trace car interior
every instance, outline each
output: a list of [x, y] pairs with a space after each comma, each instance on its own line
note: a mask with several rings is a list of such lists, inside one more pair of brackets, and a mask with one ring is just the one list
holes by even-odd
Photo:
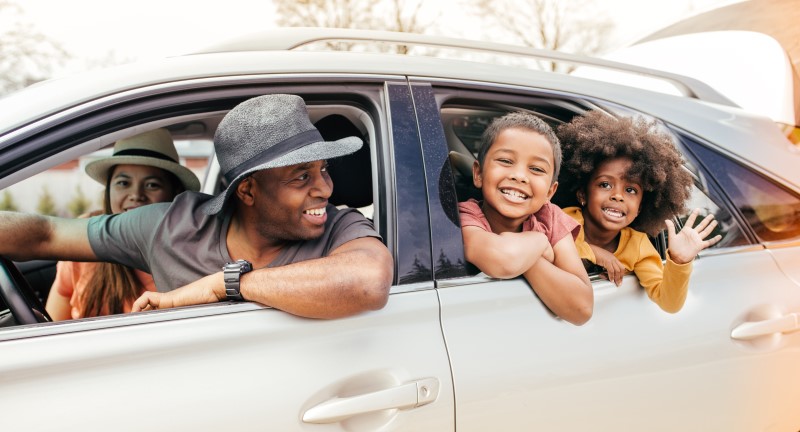
[[[482, 133], [493, 119], [515, 110], [526, 110], [538, 116], [555, 128], [560, 124], [569, 121], [573, 116], [591, 109], [604, 109], [614, 115], [631, 115], [625, 109], [613, 107], [607, 110], [584, 100], [580, 102], [550, 98], [528, 98], [506, 102], [461, 96], [443, 100], [440, 113], [458, 201], [481, 197], [480, 191], [472, 184], [472, 164], [476, 160]], [[346, 104], [308, 104], [309, 117], [326, 140], [335, 140], [348, 136], [358, 136], [366, 143], [357, 153], [329, 161], [329, 172], [335, 186], [330, 202], [335, 205], [357, 208], [367, 217], [375, 222], [377, 231], [381, 232], [380, 219], [376, 217], [374, 184], [376, 170], [374, 149], [375, 127], [370, 117], [361, 109]], [[166, 127], [172, 134], [175, 141], [201, 141], [209, 145], [225, 111], [215, 111], [157, 121], [120, 130], [80, 145], [69, 156], [75, 157], [103, 148], [110, 148], [116, 140], [155, 127]], [[36, 296], [27, 302], [45, 302], [56, 275], [55, 261], [29, 261], [14, 263], [20, 274], [0, 275], [15, 280], [27, 280]], [[203, 179], [203, 192], [215, 194], [225, 187], [212, 151]], [[576, 199], [562, 190], [553, 197], [553, 202], [563, 208], [577, 204]], [[663, 232], [650, 239], [663, 258], [667, 248], [666, 236]], [[15, 324], [4, 303], [0, 305], [0, 327]], [[724, 219], [703, 192], [696, 192], [701, 205], [715, 212], [724, 224]], [[695, 177], [698, 191], [706, 189], [697, 170], [687, 165]], [[599, 277], [600, 269], [594, 268], [589, 271], [594, 280]], [[686, 215], [676, 215], [676, 224], [679, 229]], [[477, 268], [471, 267], [471, 274], [478, 274]]]
[[[318, 105], [308, 104], [309, 116], [325, 140], [334, 141], [345, 137], [354, 136], [361, 138], [365, 144], [356, 153], [329, 161], [329, 173], [335, 185], [334, 192], [328, 201], [336, 206], [357, 208], [369, 218], [373, 218], [375, 211], [373, 205], [373, 178], [372, 157], [370, 137], [374, 135], [374, 128], [366, 114], [352, 106], [338, 105]], [[225, 112], [214, 112], [145, 125], [139, 125], [90, 142], [80, 146], [84, 155], [103, 148], [109, 152], [116, 140], [156, 127], [164, 127], [171, 132], [177, 146], [180, 141], [210, 145], [215, 131]], [[51, 287], [56, 277], [56, 261], [46, 260], [35, 260], [15, 263], [6, 266], [7, 271], [0, 272], [0, 288], [10, 286], [7, 282], [28, 283], [33, 293], [32, 298], [16, 299], [25, 302], [25, 306], [18, 308], [36, 311], [43, 311]], [[211, 149], [207, 165], [198, 176], [203, 184], [203, 192], [216, 193], [224, 188], [224, 181]], [[0, 295], [0, 328], [18, 324], [4, 300], [14, 295]], [[30, 322], [42, 322], [41, 318]], [[81, 169], [79, 174], [86, 176]]]
[[[570, 121], [572, 117], [590, 109], [602, 109], [596, 106], [580, 106], [575, 103], [555, 103], [551, 101], [540, 106], [514, 106], [496, 103], [488, 103], [477, 101], [456, 101], [443, 104], [441, 111], [442, 120], [448, 145], [450, 163], [453, 169], [454, 181], [459, 202], [472, 198], [481, 199], [481, 191], [474, 187], [472, 167], [477, 158], [481, 143], [481, 136], [492, 120], [514, 110], [524, 110], [536, 115], [555, 129], [561, 124]], [[551, 201], [561, 208], [578, 205], [576, 198], [567, 193], [565, 189], [558, 190]], [[666, 231], [663, 231], [656, 236], [649, 237], [657, 251], [665, 258], [667, 247]], [[588, 270], [593, 280], [597, 280], [603, 269], [593, 264]], [[686, 215], [676, 215], [675, 222], [679, 230]], [[471, 266], [472, 273], [478, 273], [477, 268]]]

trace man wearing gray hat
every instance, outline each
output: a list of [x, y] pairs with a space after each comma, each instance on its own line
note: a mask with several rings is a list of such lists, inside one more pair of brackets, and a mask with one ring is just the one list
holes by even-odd
[[193, 192], [181, 193], [172, 203], [154, 204], [122, 214], [76, 220], [4, 213], [0, 219], [0, 231], [7, 241], [0, 245], [0, 253], [18, 260], [45, 258], [117, 262], [152, 273], [159, 292], [146, 292], [133, 304], [132, 312], [228, 300], [251, 300], [304, 317], [335, 318], [384, 307], [393, 275], [393, 260], [369, 220], [354, 209], [339, 210], [327, 203], [333, 187], [325, 160], [356, 152], [362, 145], [360, 138], [350, 137], [331, 142], [325, 142], [310, 121], [302, 98], [292, 95], [266, 95], [247, 100], [230, 111], [220, 123], [213, 142], [227, 188], [216, 196]]

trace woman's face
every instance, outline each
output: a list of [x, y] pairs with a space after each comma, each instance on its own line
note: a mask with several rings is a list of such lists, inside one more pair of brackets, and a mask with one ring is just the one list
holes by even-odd
[[109, 198], [111, 211], [115, 214], [152, 203], [173, 201], [177, 191], [167, 172], [159, 168], [141, 165], [128, 165], [122, 164], [113, 167], [109, 184]]

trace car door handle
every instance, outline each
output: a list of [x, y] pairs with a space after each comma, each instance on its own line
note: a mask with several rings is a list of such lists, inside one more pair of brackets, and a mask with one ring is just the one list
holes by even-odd
[[439, 381], [435, 378], [426, 378], [395, 387], [356, 396], [343, 398], [335, 398], [322, 403], [311, 408], [304, 413], [303, 422], [321, 424], [338, 422], [353, 416], [388, 409], [404, 409], [413, 408], [428, 404], [436, 399], [439, 389]]
[[791, 313], [778, 318], [761, 321], [743, 323], [732, 330], [731, 334], [731, 338], [739, 340], [746, 340], [777, 333], [785, 333], [800, 329], [800, 324], [799, 315], [796, 313]]

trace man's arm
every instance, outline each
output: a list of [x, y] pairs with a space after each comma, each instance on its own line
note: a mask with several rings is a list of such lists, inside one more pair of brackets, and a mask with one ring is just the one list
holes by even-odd
[[[381, 309], [386, 303], [393, 276], [393, 260], [386, 247], [377, 238], [365, 237], [349, 241], [331, 252], [329, 256], [279, 267], [258, 269], [242, 276], [240, 290], [244, 298], [300, 316], [312, 318], [337, 318], [353, 315], [364, 311]], [[226, 299], [222, 272], [218, 272], [178, 289], [165, 293], [145, 292], [133, 305], [132, 312], [147, 310], [216, 302]]]
[[22, 261], [37, 259], [56, 259], [76, 261], [96, 261], [97, 259], [90, 245], [87, 232], [88, 219], [70, 219], [3, 211], [0, 215], [0, 254], [13, 260]]

